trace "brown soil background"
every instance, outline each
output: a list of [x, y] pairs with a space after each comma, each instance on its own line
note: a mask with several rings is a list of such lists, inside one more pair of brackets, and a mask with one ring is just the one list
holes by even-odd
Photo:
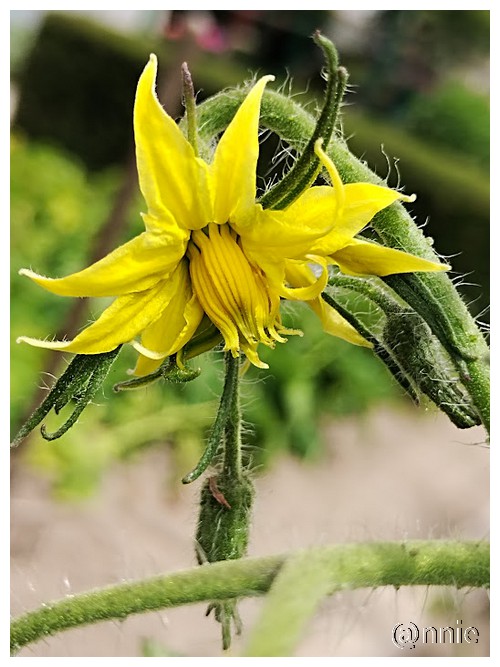
[[[484, 445], [484, 432], [480, 427], [460, 432], [443, 416], [410, 409], [376, 411], [365, 417], [326, 424], [327, 448], [321, 460], [309, 464], [284, 456], [256, 480], [257, 492], [250, 549], [250, 556], [276, 554], [313, 546], [347, 542], [438, 538], [451, 539], [488, 539], [489, 529], [489, 451]], [[12, 612], [15, 616], [48, 601], [104, 585], [194, 566], [192, 539], [196, 522], [199, 485], [180, 486], [174, 497], [166, 485], [170, 463], [168, 450], [155, 448], [129, 464], [117, 464], [106, 476], [97, 496], [81, 504], [59, 504], [51, 498], [50, 483], [25, 465], [18, 465], [12, 486], [11, 574]], [[296, 656], [489, 656], [489, 599], [487, 591], [419, 588], [347, 591], [325, 600], [309, 625], [297, 651]], [[219, 628], [212, 618], [204, 618], [205, 604], [136, 616], [119, 623], [110, 622], [67, 632], [21, 650], [20, 657], [140, 656], [144, 639], [154, 640], [176, 656], [221, 656]], [[479, 628], [479, 644], [417, 646], [416, 650], [399, 650], [391, 641], [393, 625], [413, 621], [419, 626], [456, 627], [458, 621]], [[228, 654], [237, 656], [262, 606], [262, 599], [248, 599], [239, 606], [246, 629]]]

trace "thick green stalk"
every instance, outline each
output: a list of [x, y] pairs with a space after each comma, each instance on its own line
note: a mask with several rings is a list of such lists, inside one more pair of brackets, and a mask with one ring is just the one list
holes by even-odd
[[[279, 555], [269, 557], [218, 562], [186, 571], [167, 574], [140, 581], [116, 585], [47, 604], [40, 608], [14, 619], [11, 625], [11, 650], [16, 653], [21, 647], [68, 629], [112, 619], [124, 619], [130, 615], [204, 601], [224, 600], [265, 594], [290, 556]], [[489, 587], [489, 542], [410, 541], [391, 543], [360, 543], [317, 548], [309, 551], [318, 566], [328, 571], [330, 579], [328, 592], [332, 594], [339, 589], [388, 586], [420, 586]]]
[[[485, 339], [449, 277], [442, 272], [425, 272], [416, 274], [389, 276], [386, 281], [414, 310], [422, 316], [450, 355], [486, 428], [489, 428], [489, 370], [488, 366], [489, 350]], [[316, 119], [297, 103], [281, 94], [270, 90], [264, 93], [261, 109], [261, 125], [274, 132], [298, 151], [302, 150], [305, 137], [311, 137], [315, 129]], [[371, 222], [373, 228], [385, 244], [434, 261], [438, 258], [431, 246], [406, 209], [398, 202], [377, 214]], [[197, 106], [198, 121], [202, 141], [207, 142], [226, 128], [245, 96], [245, 90], [233, 90], [220, 93]], [[325, 150], [335, 163], [344, 183], [366, 182], [386, 185], [369, 167], [351, 153], [343, 140], [334, 136]]]

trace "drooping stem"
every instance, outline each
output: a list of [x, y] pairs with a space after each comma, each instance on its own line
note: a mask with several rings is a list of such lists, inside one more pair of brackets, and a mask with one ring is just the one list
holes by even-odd
[[[171, 573], [140, 581], [116, 585], [54, 602], [14, 619], [11, 625], [11, 650], [15, 653], [24, 646], [68, 629], [112, 619], [124, 619], [130, 615], [198, 602], [224, 600], [265, 594], [289, 556], [280, 555], [254, 559], [241, 559], [210, 564], [182, 572]], [[410, 541], [408, 542], [360, 543], [317, 548], [310, 551], [317, 565], [329, 572], [330, 582], [328, 593], [332, 594], [341, 589], [366, 587], [418, 585], [443, 585], [457, 587], [489, 587], [489, 542]]]

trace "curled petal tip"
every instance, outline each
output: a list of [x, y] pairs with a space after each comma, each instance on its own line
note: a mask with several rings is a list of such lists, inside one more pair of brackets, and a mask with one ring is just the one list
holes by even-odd
[[156, 352], [150, 350], [142, 345], [136, 341], [130, 341], [130, 343], [134, 349], [146, 357], [153, 360], [157, 360], [164, 359], [166, 355], [164, 353]]

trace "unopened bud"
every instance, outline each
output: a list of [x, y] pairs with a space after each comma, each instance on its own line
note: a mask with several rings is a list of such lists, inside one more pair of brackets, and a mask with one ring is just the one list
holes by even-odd
[[415, 385], [420, 392], [428, 396], [450, 419], [458, 428], [468, 428], [481, 423], [480, 417], [467, 395], [461, 388], [451, 361], [429, 327], [418, 314], [411, 310], [402, 309], [388, 314], [383, 335], [385, 345], [389, 348], [402, 369]]

